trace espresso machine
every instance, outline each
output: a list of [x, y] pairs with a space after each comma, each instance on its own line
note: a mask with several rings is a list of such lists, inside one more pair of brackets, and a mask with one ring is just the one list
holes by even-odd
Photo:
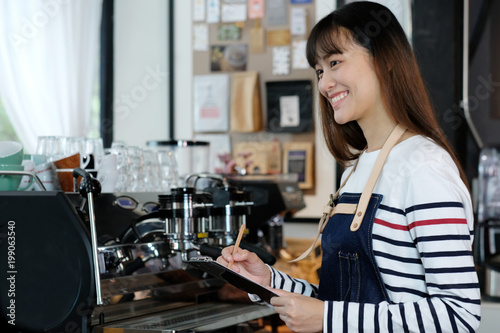
[[[283, 229], [284, 220], [305, 207], [303, 194], [298, 185], [298, 174], [256, 175], [221, 175], [206, 173], [190, 175], [185, 179], [188, 185], [206, 191], [210, 191], [221, 186], [235, 188], [250, 194], [253, 202], [251, 214], [244, 214], [247, 222], [248, 232], [242, 246], [260, 254], [263, 247], [266, 251], [261, 255], [261, 259], [267, 252], [275, 256], [279, 256], [279, 251], [284, 245], [282, 227]], [[268, 258], [271, 264], [275, 263], [273, 258]]]
[[[246, 294], [209, 275], [186, 264], [188, 259], [199, 256], [217, 257], [223, 247], [234, 243], [241, 225], [247, 225], [245, 240], [240, 246], [253, 250], [267, 263], [272, 265], [276, 259], [259, 244], [252, 241], [253, 228], [259, 226], [252, 216], [267, 205], [261, 195], [268, 190], [267, 197], [276, 197], [276, 193], [270, 193], [269, 188], [279, 188], [279, 181], [271, 181], [262, 188], [222, 175], [211, 175], [212, 184], [202, 188], [188, 186], [173, 189], [168, 193], [99, 193], [99, 186], [91, 176], [84, 174], [83, 181], [73, 194], [59, 191], [0, 192], [0, 249], [3, 256], [9, 254], [9, 261], [1, 260], [0, 289], [10, 291], [0, 296], [3, 319], [16, 325], [16, 329], [23, 332], [60, 331], [104, 332], [118, 329], [125, 332], [250, 332], [262, 325], [263, 317], [275, 322], [274, 310], [270, 307], [250, 302]], [[290, 210], [300, 206], [287, 207], [283, 203], [265, 214], [275, 215], [275, 209]], [[257, 202], [252, 198], [257, 193]]]

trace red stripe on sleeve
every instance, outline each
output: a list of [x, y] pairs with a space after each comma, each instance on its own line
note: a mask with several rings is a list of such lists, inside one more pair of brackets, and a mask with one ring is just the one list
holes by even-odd
[[403, 225], [396, 224], [392, 223], [379, 219], [375, 218], [374, 221], [374, 223], [387, 227], [393, 229], [399, 230], [403, 230], [407, 231], [409, 230], [407, 226]]
[[391, 223], [380, 219], [375, 218], [374, 223], [393, 229], [398, 230], [404, 230], [408, 231], [416, 227], [425, 226], [435, 225], [458, 224], [467, 224], [467, 220], [462, 218], [437, 219], [425, 220], [412, 222], [408, 226]]
[[435, 225], [456, 224], [467, 224], [467, 220], [463, 218], [451, 218], [445, 219], [447, 218], [443, 219], [434, 219], [428, 220], [416, 221], [412, 223], [409, 224], [409, 229], [411, 229], [415, 227], [424, 226]]

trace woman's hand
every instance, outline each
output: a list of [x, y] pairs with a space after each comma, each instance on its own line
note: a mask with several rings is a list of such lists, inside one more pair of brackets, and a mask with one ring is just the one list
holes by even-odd
[[271, 298], [271, 305], [274, 305], [275, 312], [279, 314], [280, 319], [284, 321], [288, 328], [294, 332], [322, 332], [323, 326], [324, 302], [318, 299], [295, 293], [292, 293], [277, 289], [271, 289], [277, 294], [281, 296]]
[[271, 274], [269, 269], [265, 264], [255, 253], [239, 248], [233, 257], [232, 253], [235, 246], [230, 246], [223, 249], [221, 254], [216, 261], [225, 266], [228, 266], [230, 262], [233, 262], [232, 269], [236, 272], [264, 286], [269, 287], [271, 280]]

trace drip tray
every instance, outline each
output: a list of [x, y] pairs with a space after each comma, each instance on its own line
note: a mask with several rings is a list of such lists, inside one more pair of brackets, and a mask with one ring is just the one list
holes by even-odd
[[96, 326], [94, 331], [104, 333], [117, 332], [117, 328], [121, 333], [160, 332], [166, 333], [171, 332], [207, 332], [235, 325], [271, 315], [275, 313], [273, 308], [265, 305], [253, 304], [215, 303], [204, 303], [206, 304], [195, 305], [140, 318], [136, 318], [102, 326]]

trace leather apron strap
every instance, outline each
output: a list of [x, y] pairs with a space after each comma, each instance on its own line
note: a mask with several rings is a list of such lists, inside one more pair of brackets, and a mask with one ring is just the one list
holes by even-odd
[[388, 138], [384, 144], [378, 156], [371, 174], [363, 191], [354, 216], [350, 229], [352, 231], [358, 230], [361, 224], [366, 211], [366, 207], [367, 207], [374, 188], [377, 181], [387, 158], [391, 150], [394, 146], [399, 140], [405, 132], [406, 128], [398, 124], [393, 130]]
[[344, 186], [356, 168], [359, 160], [359, 157], [351, 171], [334, 195], [330, 195], [330, 199], [327, 205], [324, 206], [323, 213], [318, 225], [318, 232], [312, 245], [303, 253], [298, 258], [288, 261], [291, 263], [299, 261], [307, 257], [313, 250], [319, 238], [330, 217], [336, 214], [353, 214], [354, 217], [350, 227], [351, 232], [357, 231], [361, 225], [363, 219], [371, 196], [384, 164], [388, 156], [390, 151], [399, 140], [407, 129], [398, 123], [384, 144], [378, 156], [371, 174], [362, 193], [358, 204], [350, 204], [344, 203], [336, 205], [333, 203], [340, 191]]

